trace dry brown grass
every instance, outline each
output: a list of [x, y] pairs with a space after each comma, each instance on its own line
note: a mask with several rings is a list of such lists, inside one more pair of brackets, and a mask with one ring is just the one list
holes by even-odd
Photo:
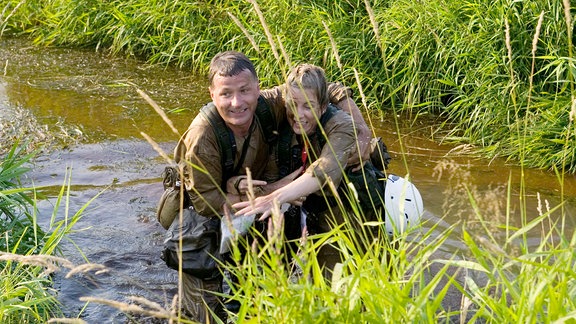
[[[0, 252], [0, 261], [9, 261], [27, 265], [41, 267], [45, 269], [40, 276], [48, 276], [53, 273], [67, 269], [68, 271], [64, 278], [68, 279], [77, 274], [90, 273], [97, 275], [109, 272], [110, 269], [103, 265], [90, 263], [78, 265], [74, 264], [65, 258], [47, 255], [22, 255], [4, 252]], [[157, 303], [138, 296], [128, 296], [128, 302], [124, 302], [87, 296], [80, 297], [81, 301], [106, 305], [113, 307], [127, 314], [146, 316], [158, 319], [168, 320], [169, 323], [177, 322], [182, 323], [189, 323], [178, 316], [178, 296], [174, 296], [172, 303], [168, 308], [163, 307]], [[47, 323], [87, 323], [81, 319], [65, 318], [53, 318]]]
[[66, 275], [66, 278], [69, 278], [76, 274], [83, 273], [93, 272], [97, 274], [108, 272], [108, 268], [102, 265], [89, 263], [76, 266], [71, 262], [65, 258], [49, 255], [23, 255], [5, 252], [0, 252], [0, 261], [11, 261], [28, 265], [41, 267], [45, 269], [42, 275], [47, 276], [64, 268], [69, 269], [69, 271]]
[[44, 271], [42, 274], [43, 276], [47, 276], [57, 271], [59, 271], [62, 266], [68, 268], [73, 268], [73, 264], [66, 259], [54, 256], [44, 255], [22, 255], [4, 252], [0, 252], [0, 261], [11, 261], [23, 264], [42, 267], [46, 269]]

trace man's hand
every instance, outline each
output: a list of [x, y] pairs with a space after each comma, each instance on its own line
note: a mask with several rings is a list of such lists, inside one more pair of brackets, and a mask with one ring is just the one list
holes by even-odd
[[[231, 194], [240, 195], [245, 195], [248, 191], [249, 186], [247, 176], [241, 175], [243, 176], [235, 176], [230, 178], [227, 182], [226, 187], [227, 193]], [[262, 187], [268, 184], [266, 181], [258, 180], [251, 180], [251, 184], [254, 188], [258, 187]]]

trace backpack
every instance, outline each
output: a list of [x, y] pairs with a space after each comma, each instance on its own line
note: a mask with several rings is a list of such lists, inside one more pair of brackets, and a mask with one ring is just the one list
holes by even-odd
[[157, 219], [164, 229], [168, 229], [178, 214], [181, 207], [186, 208], [190, 206], [190, 199], [187, 192], [181, 184], [178, 167], [172, 166], [166, 166], [162, 174], [164, 190], [157, 207], [156, 213]]

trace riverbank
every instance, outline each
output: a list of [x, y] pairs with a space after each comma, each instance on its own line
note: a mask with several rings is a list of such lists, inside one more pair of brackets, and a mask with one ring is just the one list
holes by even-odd
[[115, 56], [141, 58], [153, 64], [176, 66], [200, 75], [205, 73], [208, 62], [215, 53], [228, 49], [242, 50], [255, 61], [264, 87], [282, 82], [282, 76], [292, 64], [307, 61], [324, 67], [330, 79], [341, 80], [355, 89], [355, 99], [371, 112], [380, 111], [390, 120], [399, 113], [414, 122], [423, 117], [438, 120], [432, 133], [436, 141], [468, 144], [466, 148], [490, 158], [503, 157], [521, 166], [576, 173], [576, 134], [573, 120], [576, 113], [574, 77], [571, 66], [574, 50], [572, 36], [574, 12], [568, 1], [515, 2], [483, 0], [381, 1], [355, 1], [297, 2], [268, 0], [239, 2], [226, 0], [213, 2], [118, 0], [95, 3], [91, 1], [50, 2], [38, 7], [32, 1], [0, 0], [0, 9], [4, 8], [0, 22], [5, 37], [11, 35], [27, 36], [40, 46], [69, 46], [92, 49]]
[[[357, 254], [344, 233], [338, 232], [331, 240], [341, 243], [350, 255], [336, 284], [326, 285], [320, 280], [289, 283], [271, 256], [253, 255], [249, 269], [267, 269], [263, 271], [245, 271], [246, 289], [239, 298], [255, 302], [245, 304], [247, 315], [235, 322], [257, 321], [264, 322], [380, 322], [383, 317], [395, 322], [459, 322], [460, 318], [489, 323], [520, 322], [537, 317], [551, 322], [574, 312], [573, 284], [568, 274], [573, 272], [573, 250], [570, 245], [576, 223], [576, 180], [571, 178], [561, 182], [554, 174], [511, 166], [501, 159], [488, 160], [454, 154], [454, 147], [433, 142], [429, 137], [430, 125], [406, 122], [399, 131], [392, 120], [372, 118], [374, 132], [385, 139], [393, 158], [389, 171], [402, 175], [408, 173], [421, 192], [426, 209], [421, 230], [413, 240], [399, 242], [401, 248], [393, 250], [382, 243], [367, 257]], [[76, 245], [62, 242], [63, 255], [76, 265], [102, 266], [107, 272], [88, 271], [66, 279], [66, 268], [54, 275], [55, 285], [66, 317], [93, 322], [154, 322], [143, 313], [137, 318], [119, 308], [122, 302], [149, 309], [136, 298], [144, 298], [169, 309], [176, 286], [176, 272], [167, 268], [159, 257], [164, 230], [155, 221], [155, 206], [162, 190], [160, 175], [165, 163], [140, 135], [142, 131], [156, 138], [167, 153], [175, 146], [176, 137], [125, 81], [139, 85], [168, 111], [185, 106], [173, 121], [184, 130], [194, 113], [206, 100], [205, 83], [193, 83], [194, 78], [169, 69], [159, 69], [137, 60], [109, 59], [94, 51], [54, 48], [38, 50], [27, 43], [10, 43], [15, 51], [22, 54], [17, 65], [13, 55], [1, 56], [0, 61], [10, 61], [6, 76], [0, 77], [5, 86], [0, 101], [26, 109], [36, 121], [50, 129], [61, 119], [67, 127], [82, 129], [87, 139], [67, 148], [53, 147], [36, 157], [24, 184], [46, 187], [37, 190], [50, 199], [38, 202], [38, 222], [45, 228], [52, 217], [63, 221], [67, 215], [83, 213], [70, 236]], [[70, 195], [60, 201], [64, 204], [55, 212], [54, 207], [68, 171]], [[87, 307], [79, 297], [91, 299]], [[313, 263], [306, 270], [313, 276]], [[551, 287], [539, 291], [533, 287]], [[382, 256], [390, 252], [391, 260]], [[495, 292], [506, 291], [506, 296]]]

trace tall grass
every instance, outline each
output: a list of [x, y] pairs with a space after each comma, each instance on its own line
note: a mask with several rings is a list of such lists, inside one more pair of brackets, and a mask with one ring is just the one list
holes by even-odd
[[[572, 10], [569, 1], [447, 0], [412, 1], [402, 0], [362, 0], [318, 1], [267, 0], [238, 2], [226, 0], [197, 2], [157, 0], [68, 1], [64, 0], [30, 1], [0, 0], [0, 24], [8, 35], [27, 35], [42, 45], [69, 45], [107, 50], [114, 54], [133, 56], [155, 63], [173, 64], [202, 74], [213, 54], [226, 49], [235, 49], [244, 52], [255, 61], [264, 87], [283, 81], [283, 75], [293, 63], [308, 62], [323, 66], [331, 77], [356, 87], [357, 76], [367, 97], [367, 109], [396, 113], [407, 112], [403, 117], [413, 120], [427, 116], [442, 118], [436, 134], [445, 134], [444, 139], [478, 145], [479, 151], [491, 157], [500, 156], [523, 162], [528, 167], [564, 169], [572, 173], [576, 171], [573, 135], [567, 128], [574, 86], [573, 27]], [[519, 140], [526, 140], [524, 160], [517, 148]], [[518, 127], [522, 128], [522, 133], [510, 132]]]
[[16, 251], [21, 252], [34, 251], [38, 251], [41, 247], [43, 243], [40, 239], [44, 234], [38, 226], [30, 208], [33, 204], [33, 201], [28, 194], [31, 189], [21, 188], [20, 177], [30, 170], [24, 165], [33, 157], [35, 153], [25, 153], [23, 147], [26, 145], [20, 145], [17, 141], [3, 158], [0, 164], [0, 189], [2, 190], [0, 196], [0, 227], [4, 233], [11, 233], [0, 241], [0, 250], [5, 251], [11, 250], [17, 247]]
[[[328, 322], [351, 323], [412, 322], [418, 323], [461, 322], [501, 323], [524, 322], [544, 323], [569, 321], [576, 318], [574, 244], [576, 236], [561, 225], [563, 216], [560, 208], [539, 200], [538, 217], [531, 219], [521, 210], [521, 224], [515, 228], [508, 204], [494, 206], [494, 199], [483, 199], [480, 193], [466, 183], [454, 183], [462, 192], [445, 195], [451, 200], [463, 195], [462, 204], [469, 204], [475, 212], [463, 218], [463, 223], [443, 227], [425, 222], [423, 227], [391, 238], [381, 237], [374, 239], [359, 236], [348, 222], [328, 233], [311, 236], [301, 243], [299, 253], [294, 256], [294, 263], [286, 264], [282, 249], [282, 219], [274, 212], [269, 228], [268, 237], [260, 246], [247, 246], [247, 256], [241, 259], [237, 245], [233, 247], [236, 263], [224, 267], [238, 278], [239, 283], [226, 298], [241, 301], [241, 308], [237, 314], [230, 314], [230, 321], [237, 323], [254, 322], [311, 323]], [[19, 275], [32, 273], [37, 276], [32, 282], [40, 283], [45, 274], [58, 268], [68, 268], [70, 274], [88, 269], [82, 266], [76, 267], [62, 259], [46, 257], [32, 257], [3, 253], [0, 259], [9, 260], [12, 270], [3, 271], [3, 280], [24, 280]], [[155, 303], [135, 296], [125, 303], [98, 298], [82, 297], [84, 301], [109, 305], [129, 314], [138, 314], [185, 323], [189, 321], [177, 316], [176, 299], [169, 310]], [[317, 259], [318, 249], [324, 245], [334, 246], [344, 258], [327, 277]], [[13, 315], [18, 308], [18, 317], [4, 317], [5, 322], [30, 321], [30, 317], [22, 317], [22, 307], [29, 305], [21, 300], [10, 298], [16, 305], [2, 305], [4, 314]], [[458, 240], [463, 245], [450, 255], [442, 251], [448, 240]], [[503, 219], [492, 219], [492, 212], [506, 215]], [[454, 291], [460, 295], [460, 303], [454, 304]], [[507, 201], [513, 200], [510, 180]], [[26, 294], [41, 292], [27, 286]], [[369, 223], [366, 227], [383, 226], [383, 223]], [[535, 232], [540, 232], [540, 240], [534, 243]], [[66, 321], [54, 317], [51, 322]], [[13, 289], [14, 294], [23, 292]]]
[[[239, 283], [226, 298], [239, 300], [242, 306], [237, 314], [230, 314], [232, 323], [252, 322], [313, 323], [317, 322], [380, 323], [383, 319], [389, 322], [473, 322], [496, 323], [527, 322], [560, 322], [573, 320], [576, 316], [575, 263], [573, 249], [576, 238], [575, 234], [563, 226], [563, 216], [560, 206], [549, 206], [548, 202], [539, 200], [538, 217], [529, 219], [525, 210], [521, 210], [521, 223], [516, 227], [508, 204], [494, 204], [494, 199], [484, 197], [462, 177], [456, 177], [453, 186], [445, 188], [447, 200], [462, 199], [461, 203], [470, 205], [474, 213], [463, 217], [463, 222], [446, 227], [425, 222], [423, 227], [393, 238], [384, 237], [368, 238], [353, 232], [352, 220], [328, 233], [312, 236], [302, 242], [292, 264], [286, 264], [282, 251], [282, 221], [276, 212], [272, 217], [267, 238], [261, 246], [249, 246], [246, 258], [239, 258], [238, 247], [234, 247], [236, 263], [225, 268], [238, 277]], [[102, 266], [89, 264], [77, 266], [64, 259], [53, 256], [58, 244], [80, 218], [86, 205], [76, 213], [61, 220], [52, 219], [49, 234], [41, 238], [44, 243], [37, 254], [15, 252], [19, 243], [12, 245], [12, 250], [0, 253], [2, 282], [0, 316], [3, 323], [70, 321], [61, 317], [49, 276], [53, 271], [68, 269], [67, 278], [81, 271], [102, 270]], [[177, 316], [176, 299], [170, 310], [135, 296], [125, 303], [86, 296], [81, 299], [87, 302], [107, 304], [129, 314], [139, 314], [183, 323], [190, 322]], [[327, 277], [317, 259], [318, 248], [329, 244], [343, 254], [343, 259]], [[58, 196], [54, 214], [61, 204], [70, 200], [70, 179], [68, 175]], [[447, 255], [443, 250], [447, 240], [459, 240], [461, 248]], [[452, 177], [461, 170], [445, 164], [446, 175]], [[506, 201], [511, 202], [513, 187], [509, 180]], [[453, 304], [455, 290], [461, 297], [461, 303]], [[384, 226], [382, 223], [368, 223], [366, 227]], [[534, 242], [535, 232], [540, 233], [538, 242]], [[493, 218], [502, 214], [505, 218]]]
[[[510, 323], [525, 322], [538, 323], [563, 322], [576, 319], [576, 310], [574, 281], [575, 267], [573, 247], [576, 235], [562, 226], [564, 214], [559, 206], [552, 206], [539, 198], [538, 217], [529, 220], [525, 209], [520, 211], [521, 225], [516, 227], [508, 204], [494, 205], [494, 199], [481, 199], [481, 194], [464, 183], [459, 183], [465, 195], [463, 203], [469, 204], [474, 212], [462, 223], [443, 228], [435, 224], [424, 223], [424, 229], [396, 236], [390, 241], [383, 237], [374, 240], [365, 253], [360, 252], [358, 246], [370, 241], [351, 234], [354, 229], [348, 223], [328, 233], [310, 237], [303, 243], [299, 254], [295, 256], [295, 263], [301, 270], [296, 277], [291, 271], [295, 268], [285, 265], [281, 250], [281, 217], [273, 215], [266, 243], [259, 247], [246, 247], [250, 251], [245, 259], [238, 258], [236, 264], [226, 268], [239, 278], [239, 285], [228, 298], [240, 301], [242, 306], [238, 314], [233, 315], [233, 321], [238, 323], [251, 322], [315, 323], [319, 322], [362, 323], [400, 322], [421, 323], [455, 322]], [[337, 265], [327, 281], [316, 259], [317, 250], [322, 245], [332, 245], [343, 255], [343, 262]], [[461, 248], [449, 256], [441, 251], [449, 238], [462, 242]], [[512, 182], [509, 181], [505, 200], [512, 201]], [[505, 216], [500, 220], [492, 218], [492, 212], [498, 212]], [[454, 304], [454, 290], [460, 294], [460, 304]], [[540, 233], [540, 240], [534, 241], [535, 233]], [[446, 298], [452, 298], [452, 303], [446, 303]], [[383, 226], [374, 223], [364, 226]]]
[[[239, 289], [231, 296], [243, 304], [233, 321], [241, 323], [253, 320], [257, 322], [314, 323], [327, 322], [350, 323], [405, 322], [439, 321], [447, 320], [447, 314], [441, 311], [441, 304], [446, 290], [438, 284], [448, 270], [447, 266], [441, 267], [432, 280], [428, 280], [429, 255], [441, 246], [447, 235], [440, 235], [434, 238], [426, 234], [418, 237], [422, 243], [401, 236], [391, 243], [384, 237], [372, 242], [365, 254], [358, 251], [360, 243], [356, 235], [350, 236], [351, 229], [345, 226], [328, 233], [310, 237], [301, 247], [300, 253], [295, 256], [295, 264], [290, 267], [283, 263], [280, 248], [282, 243], [280, 227], [274, 227], [267, 243], [259, 249], [253, 248], [244, 261], [227, 269], [239, 277]], [[325, 272], [316, 259], [318, 248], [322, 245], [332, 245], [342, 253], [345, 261], [336, 265], [326, 282]], [[436, 290], [440, 292], [435, 295], [431, 293]], [[291, 273], [295, 268], [301, 271]], [[277, 219], [271, 223], [280, 223]]]
[[65, 259], [58, 256], [60, 242], [69, 234], [76, 223], [81, 217], [84, 210], [92, 200], [73, 215], [69, 215], [67, 204], [64, 219], [58, 220], [54, 218], [63, 201], [69, 202], [70, 194], [70, 173], [65, 179], [55, 204], [53, 217], [48, 228], [44, 230], [37, 224], [36, 202], [40, 199], [33, 188], [22, 188], [19, 182], [20, 177], [30, 170], [24, 166], [35, 153], [23, 153], [24, 149], [16, 143], [0, 163], [0, 276], [0, 323], [44, 323], [55, 317], [61, 317], [60, 305], [57, 299], [57, 292], [52, 286], [52, 273], [63, 267], [73, 269], [75, 266]]

